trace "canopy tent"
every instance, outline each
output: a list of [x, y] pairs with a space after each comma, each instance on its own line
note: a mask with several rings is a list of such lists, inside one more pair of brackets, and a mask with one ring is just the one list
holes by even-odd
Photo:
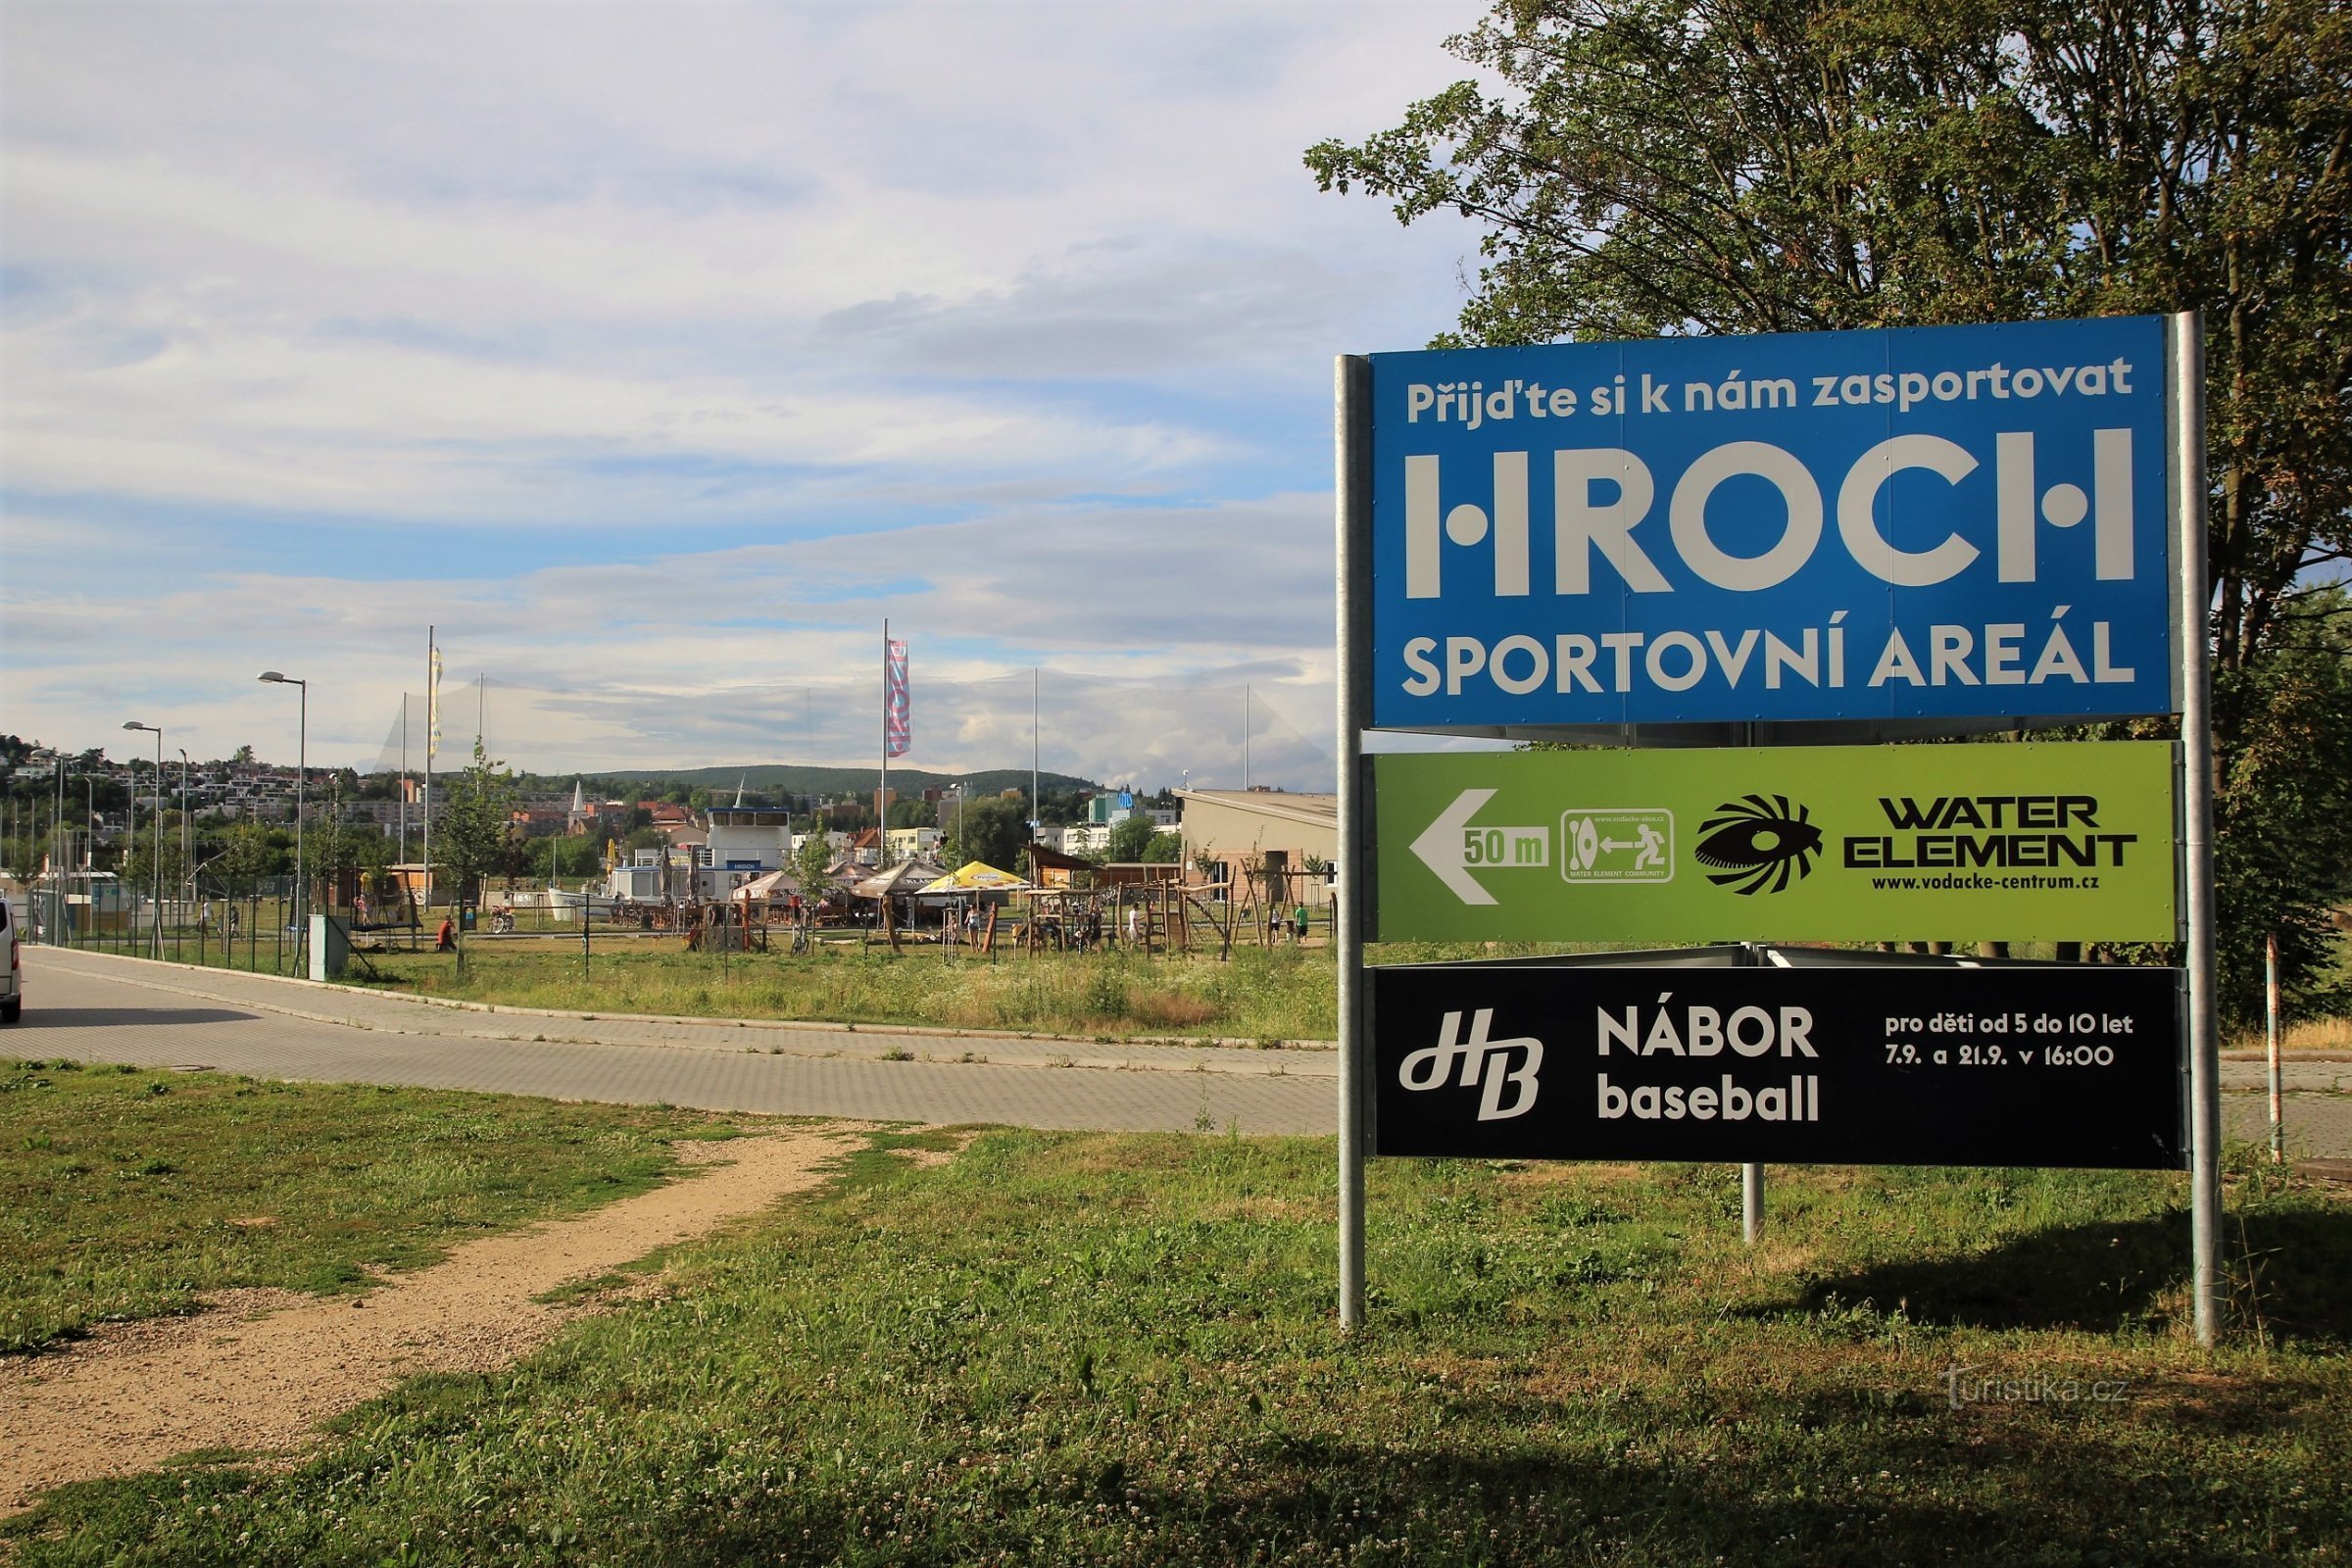
[[944, 875], [944, 867], [926, 858], [913, 858], [857, 883], [850, 891], [859, 898], [908, 897], [924, 891], [926, 884]]
[[791, 871], [780, 869], [765, 873], [734, 889], [730, 897], [737, 900], [748, 901], [769, 900], [785, 897], [800, 890], [799, 876]]
[[1017, 876], [974, 859], [955, 871], [939, 878], [920, 889], [923, 894], [940, 895], [1025, 891], [1031, 885]]

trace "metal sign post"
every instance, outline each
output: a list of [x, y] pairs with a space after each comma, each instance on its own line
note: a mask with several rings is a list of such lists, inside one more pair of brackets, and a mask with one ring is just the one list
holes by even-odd
[[1337, 449], [1336, 497], [1339, 573], [1337, 587], [1338, 681], [1338, 853], [1334, 937], [1336, 943], [1340, 1060], [1338, 1120], [1339, 1142], [1340, 1321], [1345, 1328], [1360, 1325], [1365, 1314], [1364, 1166], [1366, 1148], [1368, 1033], [1362, 973], [1363, 934], [1368, 929], [1372, 898], [1363, 826], [1369, 817], [1362, 737], [1370, 722], [1371, 365], [1365, 357], [1342, 356], [1335, 365]]
[[2173, 401], [2174, 468], [2172, 497], [2177, 532], [2179, 601], [2175, 612], [2183, 768], [2181, 855], [2185, 923], [2191, 1187], [2193, 1324], [2198, 1344], [2211, 1348], [2219, 1337], [2222, 1213], [2218, 1034], [2215, 1002], [2213, 822], [2214, 762], [2210, 707], [2203, 336], [2199, 315], [2190, 311], [2168, 318], [2167, 349]]

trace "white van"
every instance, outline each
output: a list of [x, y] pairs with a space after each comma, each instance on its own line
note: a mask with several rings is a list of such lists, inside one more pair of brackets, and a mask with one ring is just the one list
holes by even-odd
[[0, 1023], [15, 1024], [21, 1018], [23, 1004], [23, 976], [19, 936], [19, 923], [8, 900], [0, 897], [0, 935], [4, 935], [7, 960], [5, 970], [0, 972]]

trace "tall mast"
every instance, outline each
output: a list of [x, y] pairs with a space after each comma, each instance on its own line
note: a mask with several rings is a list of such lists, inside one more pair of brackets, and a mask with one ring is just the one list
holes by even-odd
[[428, 651], [427, 734], [423, 771], [422, 806], [423, 905], [430, 908], [433, 880], [433, 863], [431, 856], [431, 810], [432, 764], [437, 752], [439, 729], [438, 694], [440, 665], [434, 627], [428, 623]]

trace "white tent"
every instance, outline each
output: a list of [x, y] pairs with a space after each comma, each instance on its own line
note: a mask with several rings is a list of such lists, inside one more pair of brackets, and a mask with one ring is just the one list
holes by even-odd
[[796, 873], [780, 869], [765, 873], [743, 884], [732, 892], [730, 898], [746, 901], [769, 900], [785, 897], [799, 890], [800, 883]]
[[912, 858], [859, 882], [850, 890], [858, 897], [872, 899], [888, 897], [910, 897], [925, 890], [927, 884], [945, 875], [945, 868], [925, 858]]

